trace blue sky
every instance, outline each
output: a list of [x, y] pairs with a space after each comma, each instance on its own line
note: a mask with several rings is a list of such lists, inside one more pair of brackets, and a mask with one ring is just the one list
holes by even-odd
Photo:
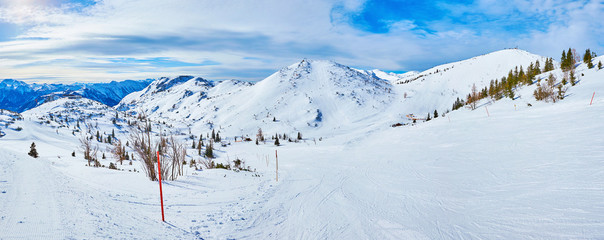
[[604, 55], [604, 23], [598, 20], [604, 16], [604, 3], [600, 1], [517, 0], [501, 1], [487, 0], [465, 1], [327, 0], [270, 0], [248, 1], [228, 0], [220, 1], [186, 0], [167, 1], [161, 0], [0, 0], [0, 79], [10, 78], [34, 81], [105, 81], [129, 79], [142, 79], [189, 74], [217, 80], [233, 78], [254, 81], [260, 80], [279, 70], [304, 58], [333, 60], [351, 67], [401, 72], [413, 70], [420, 71], [439, 64], [455, 61], [506, 48], [518, 47], [537, 54], [558, 58], [562, 49], [573, 47], [582, 53], [586, 47]]

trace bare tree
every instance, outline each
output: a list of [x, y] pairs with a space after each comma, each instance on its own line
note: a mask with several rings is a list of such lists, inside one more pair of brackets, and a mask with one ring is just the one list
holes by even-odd
[[140, 121], [139, 123], [131, 127], [130, 141], [135, 152], [141, 160], [143, 170], [147, 176], [152, 181], [158, 180], [157, 175], [155, 168], [155, 160], [156, 155], [155, 150], [158, 149], [159, 151], [160, 143], [156, 140], [152, 138], [151, 129], [151, 123], [144, 121]]
[[263, 132], [261, 128], [260, 129], [259, 127], [258, 132], [256, 136], [259, 142], [260, 141], [264, 141], [264, 137]]
[[476, 104], [478, 100], [479, 97], [476, 85], [474, 83], [471, 89], [471, 93], [468, 100], [469, 100], [468, 102], [470, 105], [472, 109], [472, 110], [476, 109]]
[[111, 150], [111, 152], [115, 158], [116, 159], [120, 162], [120, 165], [123, 164], [123, 160], [125, 160], [126, 156], [125, 150], [122, 145], [121, 140], [118, 139], [118, 140], [114, 142], [113, 147]]
[[[171, 161], [169, 167], [170, 169], [169, 176], [166, 172], [166, 179], [172, 180], [176, 180], [178, 176], [182, 176], [184, 173], [183, 164], [185, 160], [186, 154], [186, 147], [182, 143], [175, 140], [173, 135], [172, 137], [171, 135], [170, 140], [169, 150], [167, 152], [168, 157]], [[164, 172], [162, 168], [162, 174]]]
[[91, 162], [94, 161], [96, 166], [97, 159], [96, 161], [96, 157], [98, 150], [98, 145], [92, 143], [91, 138], [84, 134], [82, 134], [79, 140], [81, 144], [80, 148], [81, 148], [84, 153], [84, 157], [88, 162], [88, 166], [91, 166]]
[[[536, 100], [543, 100], [547, 102], [551, 101], [555, 103], [558, 99], [558, 98], [559, 97], [554, 94], [554, 87], [556, 80], [556, 78], [551, 74], [550, 74], [546, 82], [543, 84], [538, 83], [537, 88], [534, 92], [534, 97], [535, 95]], [[560, 88], [559, 90], [559, 94], [563, 96], [563, 95], [566, 90], [566, 88]]]

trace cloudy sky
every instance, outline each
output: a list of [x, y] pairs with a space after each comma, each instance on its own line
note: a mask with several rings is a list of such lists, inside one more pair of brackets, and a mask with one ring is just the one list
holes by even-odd
[[517, 47], [537, 54], [559, 58], [562, 50], [572, 47], [581, 53], [587, 48], [604, 55], [604, 1], [512, 0], [505, 1], [487, 0], [464, 1], [348, 0], [335, 1], [319, 0], [219, 0], [0, 0], [0, 79], [10, 78], [29, 81], [47, 82], [100, 81], [131, 79], [141, 79], [190, 74], [216, 80], [227, 79], [260, 80], [281, 68], [306, 58], [333, 60], [351, 67], [402, 72], [412, 70], [424, 70], [433, 66], [507, 48]]

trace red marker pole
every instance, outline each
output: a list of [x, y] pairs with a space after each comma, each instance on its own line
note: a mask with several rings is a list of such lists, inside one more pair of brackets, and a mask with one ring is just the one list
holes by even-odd
[[488, 109], [485, 105], [486, 112], [488, 117], [490, 117], [488, 110]]
[[159, 184], [160, 194], [161, 207], [162, 217], [162, 221], [166, 222], [165, 221], [164, 214], [163, 197], [162, 187], [161, 178], [161, 171], [160, 160], [159, 151], [157, 151], [158, 169]]
[[278, 159], [277, 150], [275, 150], [276, 160], [276, 182], [278, 182]]
[[595, 92], [594, 92], [591, 99], [590, 104], [591, 105], [592, 105], [593, 99], [595, 95]]

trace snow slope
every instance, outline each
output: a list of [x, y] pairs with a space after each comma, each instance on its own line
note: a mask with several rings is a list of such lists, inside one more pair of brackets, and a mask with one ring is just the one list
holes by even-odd
[[436, 109], [440, 114], [450, 110], [457, 97], [465, 101], [467, 95], [471, 92], [472, 85], [475, 84], [479, 90], [489, 85], [491, 80], [498, 80], [507, 75], [509, 71], [521, 66], [526, 70], [530, 64], [539, 61], [543, 68], [546, 58], [522, 50], [514, 49], [506, 49], [460, 61], [434, 67], [415, 75], [395, 81], [394, 88], [399, 96], [399, 101], [393, 103], [393, 107], [389, 119], [397, 118], [401, 120], [405, 120], [404, 115], [411, 113], [421, 117], [426, 117], [428, 113], [433, 113]]
[[[61, 127], [67, 111], [81, 109], [74, 116], [93, 115], [89, 123], [97, 122], [102, 133], [116, 126], [109, 122], [113, 112], [104, 105], [84, 99], [60, 99], [23, 113], [24, 120], [17, 120], [0, 141], [0, 229], [0, 239], [39, 238], [231, 239], [604, 239], [604, 166], [600, 163], [604, 157], [604, 123], [601, 118], [604, 108], [604, 70], [588, 69], [581, 63], [577, 68], [578, 84], [569, 88], [565, 99], [556, 103], [536, 102], [531, 94], [535, 85], [518, 88], [519, 100], [503, 99], [490, 104], [474, 110], [463, 108], [428, 122], [394, 128], [382, 124], [388, 119], [378, 119], [397, 106], [395, 101], [388, 102], [390, 95], [377, 96], [377, 100], [357, 104], [350, 91], [334, 100], [327, 98], [342, 85], [347, 89], [379, 89], [390, 84], [380, 79], [375, 82], [353, 74], [344, 81], [327, 77], [336, 65], [330, 62], [312, 62], [307, 66], [302, 63], [293, 65], [255, 85], [242, 87], [230, 81], [205, 86], [206, 82], [193, 78], [181, 80], [154, 94], [163, 98], [141, 98], [149, 105], [173, 107], [173, 96], [182, 97], [183, 104], [172, 111], [149, 111], [150, 115], [168, 122], [164, 126], [185, 124], [181, 111], [191, 108], [204, 96], [201, 106], [223, 106], [227, 99], [239, 99], [230, 111], [217, 109], [214, 124], [247, 111], [287, 112], [287, 107], [328, 106], [319, 101], [351, 104], [349, 111], [368, 111], [350, 114], [345, 130], [333, 130], [327, 118], [321, 127], [308, 127], [320, 135], [335, 134], [320, 141], [307, 136], [298, 143], [285, 141], [278, 147], [270, 143], [235, 142], [225, 130], [225, 146], [216, 146], [217, 163], [231, 163], [236, 158], [243, 159], [254, 172], [187, 168], [184, 176], [175, 181], [165, 182], [164, 195], [167, 223], [161, 223], [156, 182], [149, 182], [139, 170], [141, 165], [136, 159], [132, 165], [119, 165], [120, 171], [85, 166], [81, 151], [71, 154], [79, 145], [77, 137], [72, 135], [73, 126]], [[299, 102], [298, 97], [317, 84], [324, 87], [309, 94], [313, 103]], [[40, 159], [34, 159], [26, 155], [30, 144], [36, 141]], [[189, 143], [187, 129], [177, 126], [178, 138]], [[287, 118], [278, 116], [276, 124], [269, 115], [265, 126], [283, 124]], [[189, 149], [189, 159], [200, 159], [195, 150]], [[348, 71], [344, 66], [340, 72], [332, 76], [346, 76]], [[371, 92], [361, 91], [356, 97], [371, 96]], [[258, 102], [268, 103], [264, 109], [254, 106]], [[276, 153], [278, 153], [278, 181], [276, 181]], [[375, 114], [376, 118], [362, 118], [362, 114]], [[102, 164], [116, 161], [110, 155]], [[49, 119], [52, 112], [53, 119], [49, 124], [40, 121]], [[13, 126], [21, 126], [23, 131], [15, 131]], [[595, 91], [593, 105], [588, 104]], [[195, 91], [188, 98], [184, 92]], [[111, 114], [91, 114], [106, 111]]]
[[162, 121], [189, 123], [192, 129], [199, 134], [215, 128], [229, 135], [243, 135], [254, 134], [260, 128], [272, 133], [285, 133], [293, 135], [298, 131], [315, 132], [325, 128], [328, 132], [350, 127], [353, 122], [364, 121], [369, 117], [375, 116], [388, 106], [395, 96], [391, 92], [391, 84], [372, 75], [364, 74], [342, 65], [329, 61], [304, 60], [285, 68], [254, 85], [235, 81], [226, 81], [217, 83], [209, 82], [200, 78], [187, 77], [186, 82], [182, 79], [177, 81], [165, 79], [155, 82], [145, 89], [125, 97], [117, 108], [121, 110], [131, 110], [134, 114], [141, 110], [150, 117]]

